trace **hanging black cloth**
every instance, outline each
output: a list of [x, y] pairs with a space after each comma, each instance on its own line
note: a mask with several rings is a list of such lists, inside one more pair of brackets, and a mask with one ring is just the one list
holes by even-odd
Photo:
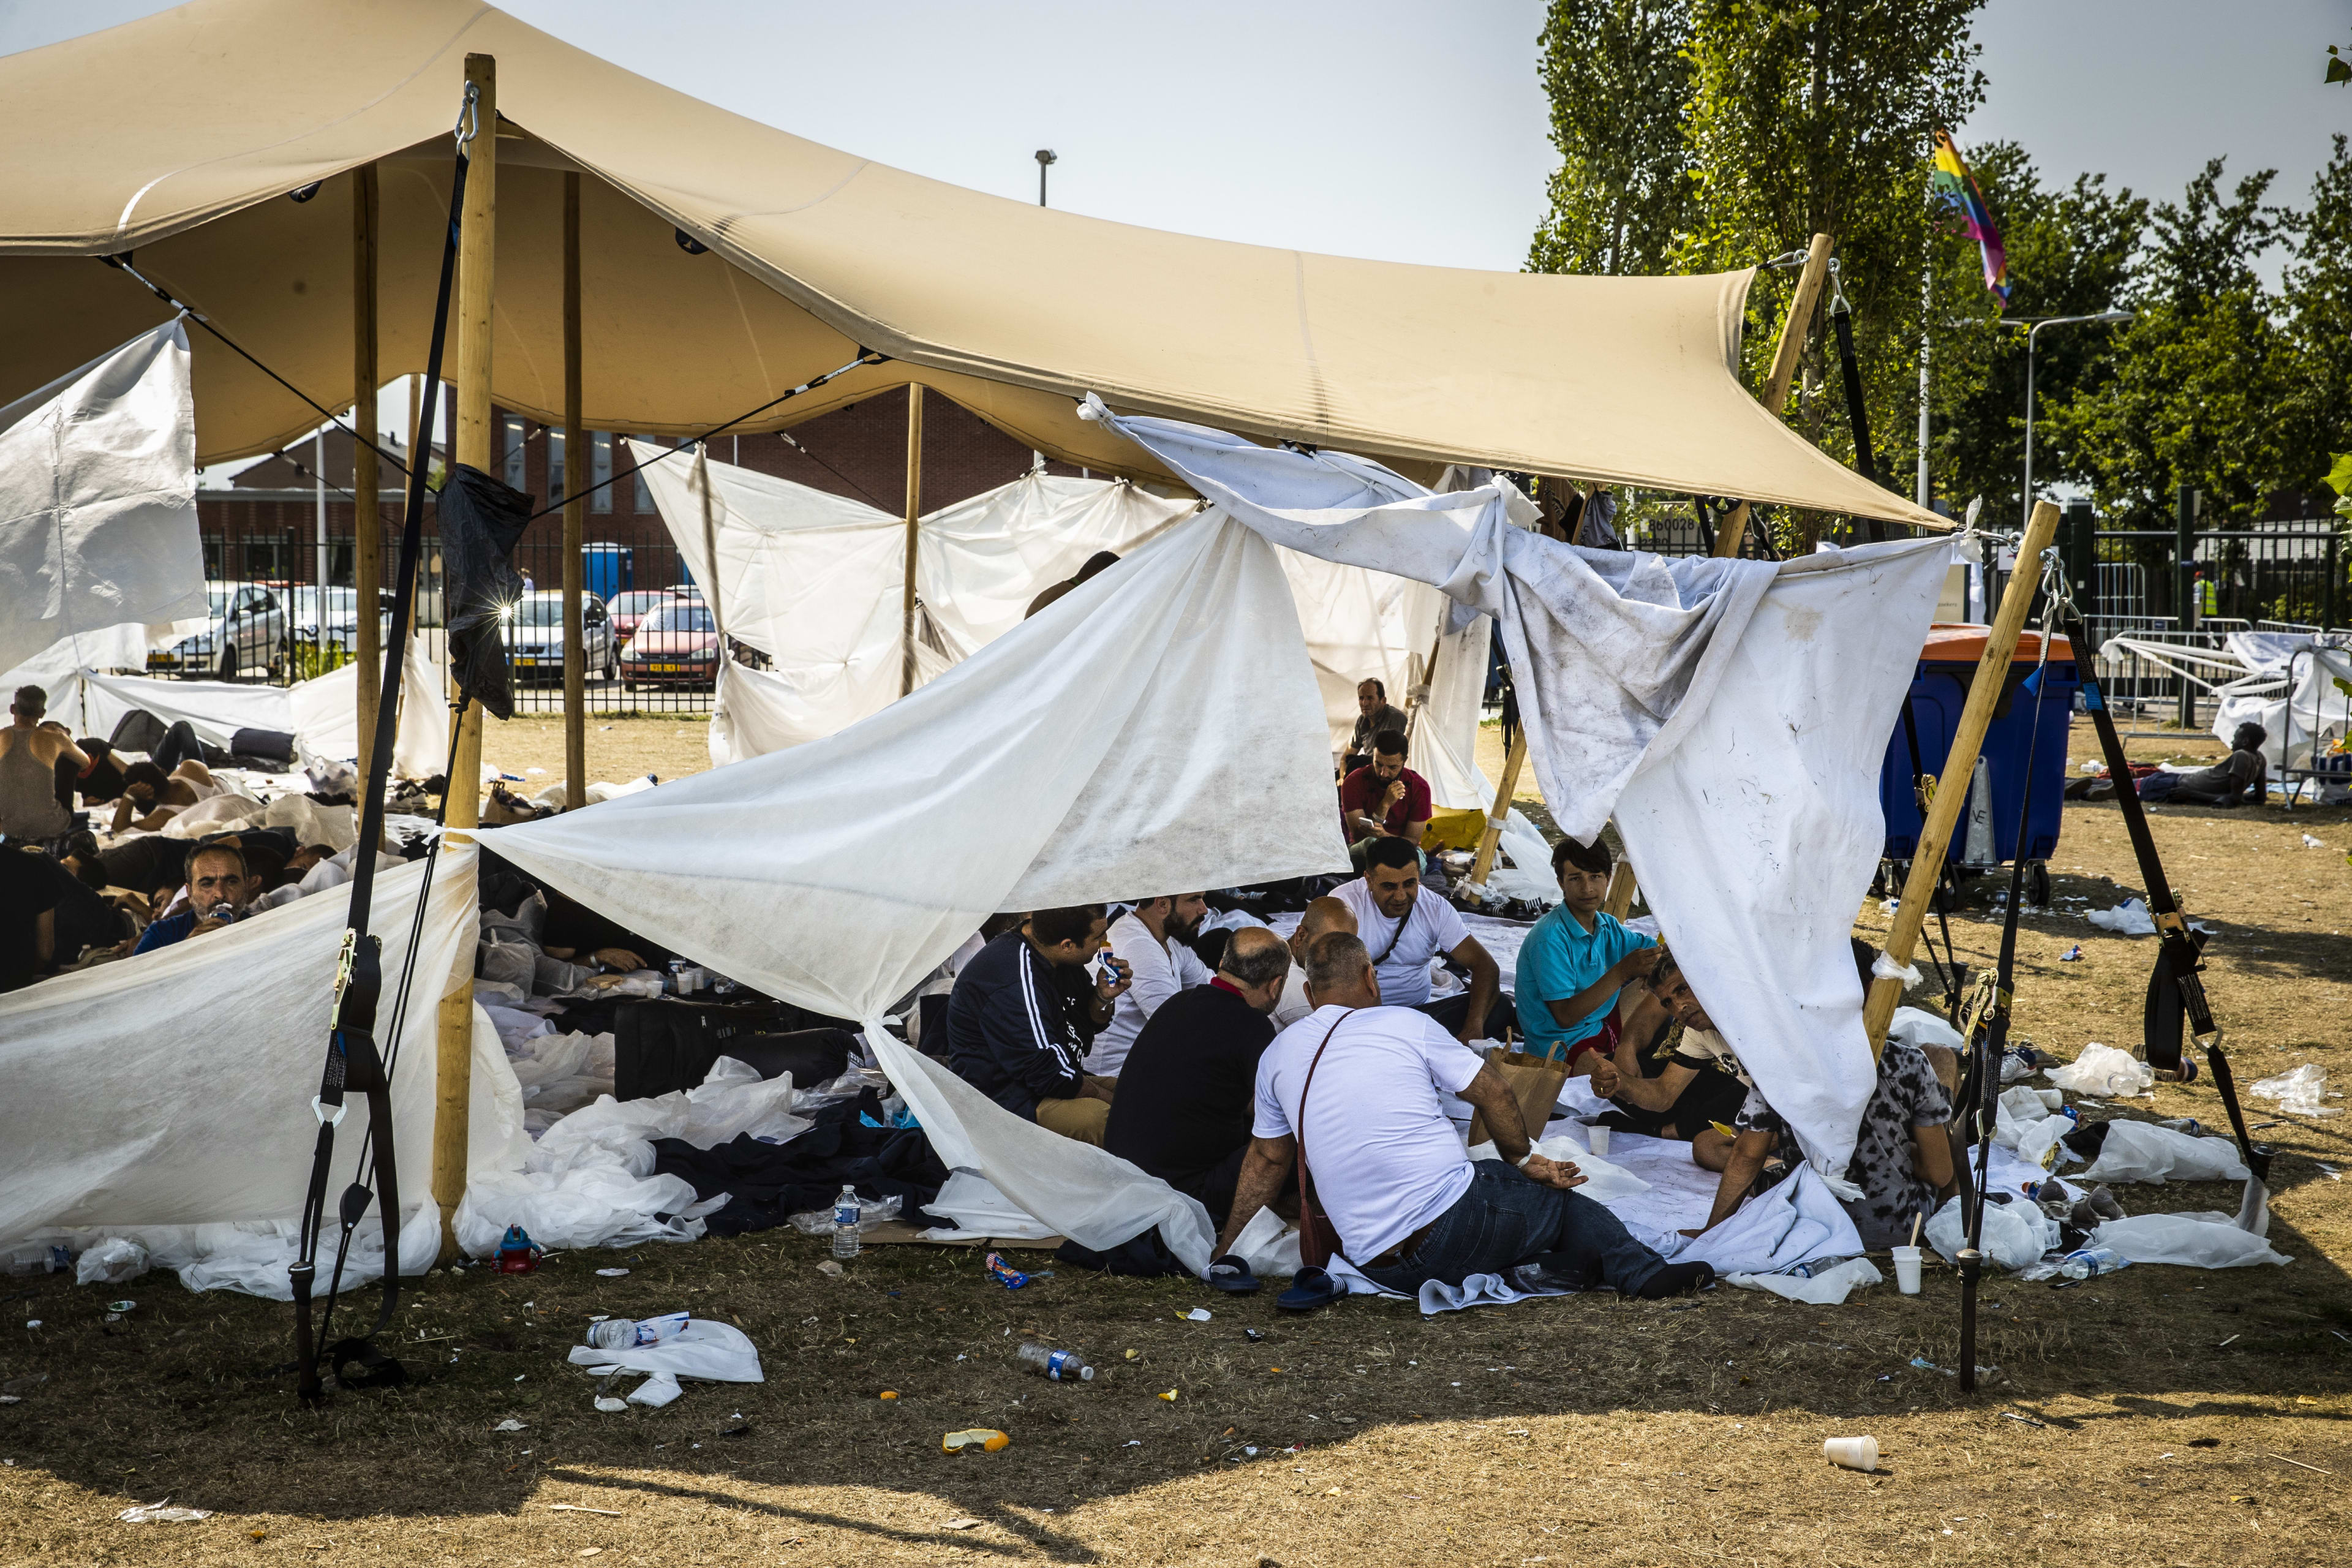
[[454, 465], [440, 493], [437, 512], [441, 540], [451, 668], [459, 689], [451, 695], [454, 703], [469, 697], [501, 721], [512, 718], [513, 705], [505, 631], [515, 605], [524, 597], [523, 581], [511, 562], [515, 547], [531, 517], [532, 498], [468, 465]]

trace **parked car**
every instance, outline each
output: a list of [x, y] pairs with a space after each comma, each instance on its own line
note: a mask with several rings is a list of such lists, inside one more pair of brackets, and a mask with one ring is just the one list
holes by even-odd
[[711, 612], [700, 600], [674, 597], [671, 603], [659, 607], [643, 620], [620, 662], [624, 690], [634, 690], [639, 686], [668, 685], [715, 688], [719, 639]]
[[185, 678], [235, 680], [242, 670], [264, 670], [274, 679], [285, 667], [291, 646], [286, 609], [274, 591], [256, 584], [207, 583], [209, 625], [205, 631], [188, 637], [167, 649], [148, 654], [149, 673], [174, 673]]
[[[325, 617], [324, 643], [352, 649], [357, 648], [358, 595], [355, 588], [330, 586], [324, 590]], [[297, 640], [317, 643], [321, 641], [320, 614], [320, 591], [312, 586], [301, 585], [281, 591], [288, 603], [291, 633]], [[394, 595], [379, 590], [379, 616], [380, 638], [390, 639]]]
[[674, 595], [667, 590], [632, 590], [615, 595], [610, 602], [609, 608], [616, 639], [625, 648], [643, 620], [660, 606], [673, 601]]
[[[515, 682], [528, 685], [535, 680], [562, 681], [563, 671], [563, 600], [561, 593], [537, 592], [527, 595], [509, 609], [502, 633]], [[583, 667], [589, 679], [608, 680], [615, 677], [618, 651], [605, 602], [592, 594], [582, 595], [582, 638]]]

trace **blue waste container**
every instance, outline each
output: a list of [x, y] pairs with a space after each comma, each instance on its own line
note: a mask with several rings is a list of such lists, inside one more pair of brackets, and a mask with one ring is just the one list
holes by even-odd
[[[2046, 861], [2057, 848], [2067, 774], [2069, 728], [2080, 679], [2067, 640], [2056, 637], [2038, 692], [2026, 689], [2042, 655], [2038, 633], [2023, 634], [1979, 752], [1989, 784], [1991, 854], [1969, 853], [1969, 814], [1965, 809], [1948, 849], [1947, 864], [1961, 873], [1979, 873], [2013, 860]], [[1938, 777], [1938, 788], [1969, 788], [1970, 781], [1945, 779], [1945, 764], [1990, 629], [1981, 626], [1937, 624], [1930, 629], [1907, 699], [1909, 728], [1898, 718], [1881, 765], [1880, 795], [1885, 826], [1885, 856], [1904, 861], [1912, 858], [1924, 822], [1913, 790], [1915, 739], [1920, 771]], [[2030, 816], [2021, 848], [2017, 830], [2030, 754], [2033, 783]]]
[[616, 595], [634, 587], [634, 567], [633, 552], [629, 547], [609, 542], [591, 542], [583, 545], [584, 591], [609, 603]]

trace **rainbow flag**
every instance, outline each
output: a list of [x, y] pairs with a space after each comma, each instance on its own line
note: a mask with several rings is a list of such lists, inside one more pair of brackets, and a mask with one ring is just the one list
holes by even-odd
[[1953, 208], [1960, 217], [1963, 232], [1980, 245], [1986, 286], [2006, 304], [2010, 294], [2003, 242], [1979, 186], [1946, 131], [1934, 132], [1935, 149], [1930, 185], [1931, 195]]

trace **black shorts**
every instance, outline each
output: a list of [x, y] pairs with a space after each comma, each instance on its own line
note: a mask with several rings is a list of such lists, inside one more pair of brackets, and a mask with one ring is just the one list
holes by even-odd
[[1663, 1128], [1674, 1127], [1673, 1138], [1686, 1142], [1712, 1123], [1732, 1126], [1748, 1097], [1748, 1088], [1735, 1076], [1712, 1067], [1699, 1069], [1671, 1106], [1663, 1111], [1652, 1111], [1612, 1100], [1612, 1110], [1599, 1119], [1602, 1126], [1647, 1136], [1664, 1136]]

